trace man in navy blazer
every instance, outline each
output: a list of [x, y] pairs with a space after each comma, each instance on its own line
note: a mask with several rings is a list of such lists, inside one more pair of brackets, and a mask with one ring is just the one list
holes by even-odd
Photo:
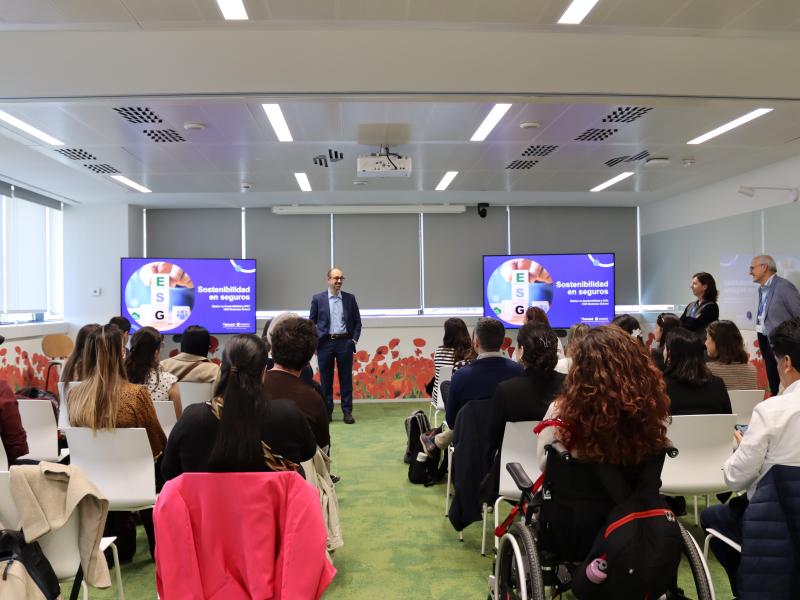
[[754, 283], [759, 283], [759, 300], [756, 317], [756, 329], [759, 345], [764, 362], [772, 395], [777, 395], [780, 383], [778, 368], [768, 337], [777, 326], [786, 321], [800, 315], [800, 293], [792, 282], [777, 275], [777, 266], [775, 260], [769, 254], [753, 257], [749, 271]]
[[316, 324], [319, 340], [317, 356], [323, 393], [330, 421], [333, 413], [333, 385], [334, 361], [338, 369], [342, 410], [344, 415], [344, 422], [348, 424], [356, 423], [352, 413], [352, 368], [355, 345], [361, 334], [361, 321], [359, 309], [354, 295], [341, 291], [345, 277], [342, 270], [335, 266], [327, 272], [328, 290], [312, 296], [310, 319]]

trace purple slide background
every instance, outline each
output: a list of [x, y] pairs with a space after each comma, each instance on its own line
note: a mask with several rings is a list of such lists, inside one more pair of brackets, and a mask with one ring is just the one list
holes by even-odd
[[[195, 293], [194, 307], [188, 319], [179, 326], [161, 333], [168, 334], [180, 333], [191, 325], [200, 325], [206, 327], [211, 334], [256, 333], [256, 273], [247, 273], [237, 272], [229, 259], [178, 259], [156, 258], [121, 258], [121, 314], [131, 321], [135, 329], [139, 328], [127, 309], [125, 301], [125, 288], [130, 276], [143, 265], [154, 262], [167, 262], [180, 266], [191, 278], [196, 289], [200, 286], [220, 287], [228, 285], [250, 286], [250, 311], [225, 312], [212, 308], [209, 294]], [[244, 269], [256, 269], [256, 259], [234, 259], [235, 263]], [[231, 321], [250, 324], [247, 329], [239, 328], [233, 330], [225, 327], [222, 323]], [[234, 304], [244, 304], [244, 301], [238, 301]]]
[[[567, 328], [576, 323], [583, 322], [592, 325], [608, 324], [615, 316], [614, 286], [615, 282], [615, 267], [605, 267], [595, 266], [587, 254], [555, 254], [551, 255], [541, 254], [513, 254], [515, 255], [483, 256], [483, 284], [484, 316], [498, 317], [490, 306], [489, 289], [489, 281], [495, 269], [507, 261], [516, 258], [526, 258], [538, 262], [549, 272], [553, 280], [553, 295], [550, 308], [547, 314], [551, 325], [556, 328]], [[556, 282], [579, 281], [583, 280], [596, 281], [608, 281], [608, 296], [593, 296], [585, 298], [608, 298], [608, 306], [585, 306], [568, 301], [582, 296], [568, 296], [568, 288], [556, 288]], [[599, 254], [591, 253], [596, 261], [606, 264], [615, 262], [614, 253]], [[512, 327], [519, 327], [521, 323], [509, 323], [504, 320], [505, 325]]]

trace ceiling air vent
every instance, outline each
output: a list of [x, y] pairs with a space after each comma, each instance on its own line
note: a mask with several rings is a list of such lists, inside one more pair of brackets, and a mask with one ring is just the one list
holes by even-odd
[[542, 157], [547, 156], [559, 148], [557, 145], [532, 145], [525, 149], [520, 155], [528, 157], [533, 156], [538, 156]]
[[613, 158], [605, 162], [606, 166], [611, 167], [612, 167], [622, 162], [623, 162], [629, 158], [628, 156], [620, 156]]
[[121, 172], [114, 167], [108, 164], [84, 164], [83, 166], [93, 172], [99, 174], [117, 174]]
[[614, 110], [604, 118], [603, 117], [602, 122], [615, 123], [630, 123], [640, 118], [653, 109], [650, 107], [642, 107], [619, 107]]
[[644, 150], [639, 153], [635, 155], [631, 156], [621, 156], [615, 157], [605, 162], [606, 166], [612, 167], [623, 162], [635, 162], [647, 159], [650, 155], [649, 151]]
[[606, 129], [592, 128], [587, 130], [574, 139], [576, 141], [604, 141], [617, 132], [619, 129]]
[[627, 159], [627, 162], [633, 162], [642, 160], [647, 159], [650, 155], [650, 153], [646, 150], [643, 151]]
[[324, 166], [326, 169], [329, 165], [329, 162], [333, 163], [341, 161], [344, 157], [343, 153], [337, 150], [328, 149], [328, 155], [326, 156], [323, 154], [318, 155], [313, 158], [313, 164], [320, 166]]
[[78, 148], [62, 148], [55, 151], [72, 160], [81, 160], [94, 161], [98, 159], [88, 152], [82, 149]]
[[185, 138], [181, 136], [178, 132], [173, 129], [162, 129], [160, 130], [143, 130], [143, 133], [149, 137], [152, 141], [159, 142], [186, 142]]
[[506, 169], [521, 170], [526, 169], [530, 169], [537, 164], [538, 164], [539, 160], [514, 160], [506, 166]]
[[114, 109], [118, 114], [131, 123], [139, 124], [140, 123], [162, 123], [163, 121], [161, 117], [160, 117], [147, 107], [118, 107]]

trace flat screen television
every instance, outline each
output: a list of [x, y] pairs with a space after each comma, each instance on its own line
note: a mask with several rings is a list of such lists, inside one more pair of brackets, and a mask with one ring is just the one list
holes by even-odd
[[256, 260], [249, 259], [121, 258], [121, 314], [131, 320], [133, 330], [146, 326], [154, 327], [164, 334], [180, 334], [190, 325], [201, 325], [214, 334], [256, 333]]
[[520, 327], [524, 322], [525, 311], [531, 306], [538, 306], [546, 312], [552, 328], [567, 328], [576, 323], [585, 323], [591, 326], [609, 324], [615, 316], [614, 286], [615, 282], [614, 253], [592, 253], [588, 254], [541, 254], [485, 255], [483, 259], [483, 315], [501, 319], [507, 327]]

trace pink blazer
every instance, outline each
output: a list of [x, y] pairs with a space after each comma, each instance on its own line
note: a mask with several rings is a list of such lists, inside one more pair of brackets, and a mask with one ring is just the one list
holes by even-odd
[[166, 483], [159, 497], [153, 513], [156, 536], [156, 572], [158, 593], [162, 600], [316, 600], [320, 598], [337, 572], [326, 557], [326, 533], [317, 490], [294, 472], [276, 473], [186, 473]]

